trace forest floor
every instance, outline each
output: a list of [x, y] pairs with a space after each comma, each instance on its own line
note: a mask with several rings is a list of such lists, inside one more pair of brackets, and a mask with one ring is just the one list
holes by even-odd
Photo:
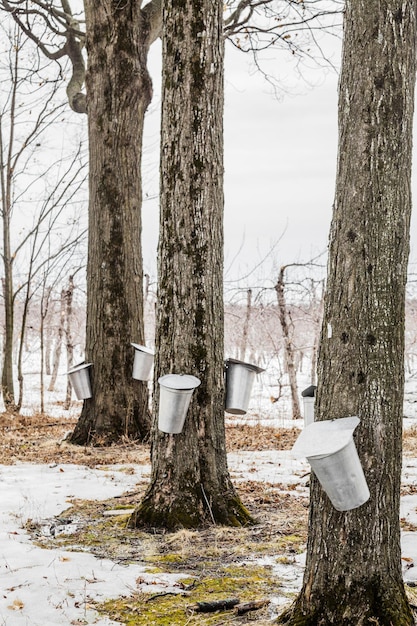
[[[26, 518], [22, 526], [34, 546], [53, 551], [87, 552], [99, 560], [109, 559], [116, 565], [140, 564], [145, 574], [137, 576], [134, 586], [116, 597], [100, 600], [91, 596], [85, 598], [83, 611], [70, 621], [54, 622], [79, 626], [83, 624], [170, 625], [237, 625], [253, 623], [265, 626], [294, 597], [301, 582], [307, 532], [308, 500], [308, 474], [297, 464], [295, 480], [273, 476], [272, 462], [265, 455], [266, 477], [270, 471], [271, 480], [258, 477], [258, 454], [280, 451], [283, 460], [300, 432], [298, 428], [274, 428], [261, 426], [227, 425], [227, 447], [229, 455], [239, 454], [232, 463], [231, 473], [241, 499], [257, 521], [255, 525], [240, 529], [212, 526], [197, 531], [181, 530], [175, 533], [156, 532], [152, 533], [127, 529], [127, 522], [130, 512], [144, 494], [149, 478], [150, 463], [148, 446], [129, 442], [105, 448], [71, 446], [64, 439], [77, 420], [56, 419], [43, 415], [29, 417], [0, 414], [0, 465], [9, 466], [26, 464], [43, 465], [64, 473], [76, 464], [92, 470], [114, 467], [132, 478], [132, 487], [104, 499], [67, 498], [68, 508], [57, 515], [47, 518]], [[417, 457], [417, 430], [415, 426], [405, 431], [403, 447], [406, 457]], [[202, 602], [239, 601], [237, 607], [212, 613], [201, 612]], [[22, 609], [16, 599], [7, 608], [15, 611], [15, 617], [9, 622], [1, 615], [4, 624], [32, 623], [17, 620], [16, 616]], [[161, 588], [160, 579], [164, 573], [172, 574], [174, 583]], [[407, 590], [412, 604], [417, 605], [417, 588], [409, 586]], [[403, 531], [417, 531], [413, 521], [402, 519]], [[417, 489], [410, 481], [403, 489], [402, 495], [416, 494]], [[137, 466], [145, 468], [138, 481], [135, 473]], [[243, 611], [248, 602], [256, 602], [251, 611]], [[254, 463], [248, 465], [243, 454], [248, 454]]]

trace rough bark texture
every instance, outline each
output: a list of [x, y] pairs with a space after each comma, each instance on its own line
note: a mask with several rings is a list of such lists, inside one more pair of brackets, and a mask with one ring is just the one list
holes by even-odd
[[343, 513], [334, 509], [316, 480], [312, 479], [307, 562], [302, 590], [295, 604], [278, 622], [285, 624], [355, 626], [370, 624], [393, 626], [414, 624], [402, 583], [399, 516], [403, 382], [404, 302], [409, 241], [411, 150], [415, 66], [416, 18], [414, 1], [387, 0], [370, 3], [363, 0], [349, 0], [346, 7], [344, 48], [339, 103], [339, 156], [335, 203], [331, 234], [328, 281], [319, 359], [316, 413], [319, 420], [358, 415], [361, 420], [355, 439], [371, 495], [370, 500], [360, 508]]
[[[191, 374], [200, 378], [202, 385], [195, 390], [182, 433], [174, 435], [161, 433], [154, 423], [152, 441], [152, 473], [150, 485], [143, 501], [130, 520], [133, 526], [148, 525], [168, 528], [193, 527], [212, 522], [234, 525], [249, 523], [251, 519], [232, 486], [227, 467], [224, 425], [223, 277], [223, 67], [222, 2], [218, 0], [167, 0], [164, 6], [163, 65], [163, 84], [161, 190], [161, 209], [155, 379], [168, 373]], [[159, 384], [155, 383], [154, 415], [158, 414]]]
[[146, 60], [149, 44], [149, 21], [142, 16], [139, 2], [128, 0], [120, 4], [105, 0], [86, 0], [88, 66], [87, 79], [87, 104], [89, 127], [90, 167], [89, 204], [89, 253], [87, 271], [87, 319], [86, 360], [93, 363], [92, 374], [93, 399], [85, 400], [81, 416], [71, 439], [73, 443], [107, 444], [124, 436], [143, 439], [148, 435], [150, 423], [148, 413], [146, 384], [132, 379], [133, 351], [130, 342], [144, 343], [143, 316], [143, 276], [141, 250], [141, 154], [144, 115], [152, 96], [151, 81], [146, 68]]

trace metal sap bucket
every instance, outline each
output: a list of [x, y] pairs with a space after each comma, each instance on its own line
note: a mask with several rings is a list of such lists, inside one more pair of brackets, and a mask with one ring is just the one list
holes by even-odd
[[135, 350], [132, 377], [137, 380], [145, 381], [149, 380], [153, 364], [154, 358], [154, 351], [144, 346], [135, 343], [131, 343]]
[[315, 394], [317, 387], [314, 385], [312, 385], [307, 388], [301, 393], [303, 400], [303, 404], [304, 412], [303, 410], [304, 420], [304, 425], [306, 426], [314, 422], [314, 412]]
[[170, 374], [161, 377], [157, 380], [160, 386], [159, 404], [158, 427], [162, 432], [176, 434], [181, 433], [194, 389], [202, 383], [198, 378], [191, 375], [184, 375]]
[[226, 386], [226, 398], [225, 411], [231, 414], [242, 415], [247, 412], [253, 384], [256, 374], [266, 371], [255, 365], [232, 359], [227, 359], [225, 362]]
[[68, 371], [67, 374], [77, 397], [80, 400], [87, 399], [92, 397], [91, 383], [90, 378], [90, 374], [89, 370], [93, 363], [82, 363], [75, 366]]
[[347, 511], [359, 507], [369, 499], [370, 494], [353, 438], [353, 432], [361, 420], [356, 416], [332, 420], [315, 422], [304, 428], [293, 447], [293, 453], [298, 457], [306, 457], [322, 487], [329, 497], [335, 509], [339, 511]]

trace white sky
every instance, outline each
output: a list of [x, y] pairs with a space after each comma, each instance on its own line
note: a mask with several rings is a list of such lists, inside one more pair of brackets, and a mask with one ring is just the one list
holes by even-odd
[[[274, 63], [287, 89], [279, 98], [275, 97], [266, 81], [251, 68], [250, 57], [226, 45], [225, 122], [225, 257], [226, 279], [236, 279], [254, 268], [277, 242], [273, 253], [265, 264], [264, 274], [273, 273], [283, 264], [309, 260], [327, 248], [335, 184], [337, 149], [337, 73], [332, 68], [303, 70], [305, 81], [300, 80], [288, 62], [289, 57], [286, 53], [277, 51], [269, 69]], [[144, 203], [143, 240], [145, 271], [155, 276], [154, 264], [158, 225], [157, 201]], [[158, 143], [158, 116], [154, 114], [148, 118], [148, 135], [154, 148]], [[340, 43], [332, 37], [325, 51], [337, 66], [340, 56]], [[159, 102], [158, 72], [159, 68], [158, 54], [155, 50], [150, 64], [155, 67], [153, 74], [155, 93], [154, 103]], [[416, 260], [413, 250], [417, 248], [417, 229], [412, 223], [412, 260]], [[158, 174], [154, 167], [153, 191], [157, 188]], [[414, 198], [417, 198], [417, 178], [414, 173]]]

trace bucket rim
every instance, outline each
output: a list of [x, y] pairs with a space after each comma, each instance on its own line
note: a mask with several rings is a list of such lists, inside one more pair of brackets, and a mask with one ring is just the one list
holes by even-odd
[[264, 369], [266, 368], [260, 368], [259, 366], [236, 359], [232, 358], [227, 358], [225, 361], [225, 367], [227, 368], [229, 364], [234, 365], [239, 365], [244, 367], [250, 370], [255, 371], [255, 373], [261, 373], [267, 370]]
[[346, 447], [353, 439], [353, 434], [360, 421], [359, 416], [349, 416], [351, 417], [338, 418], [331, 420], [325, 420], [313, 422], [303, 428], [292, 449], [292, 453], [299, 458], [305, 457], [310, 458], [325, 456], [330, 456]]
[[150, 355], [154, 356], [154, 350], [145, 346], [131, 342], [131, 346], [133, 346], [135, 350], [143, 352]]
[[80, 363], [74, 366], [69, 370], [65, 373], [65, 375], [69, 375], [70, 374], [75, 373], [84, 369], [86, 369], [92, 366], [92, 363], [88, 363], [82, 362], [84, 363]]
[[195, 389], [197, 387], [201, 384], [201, 380], [193, 375], [183, 374], [167, 374], [158, 378], [158, 383], [163, 387], [170, 389], [183, 390], [183, 391]]

